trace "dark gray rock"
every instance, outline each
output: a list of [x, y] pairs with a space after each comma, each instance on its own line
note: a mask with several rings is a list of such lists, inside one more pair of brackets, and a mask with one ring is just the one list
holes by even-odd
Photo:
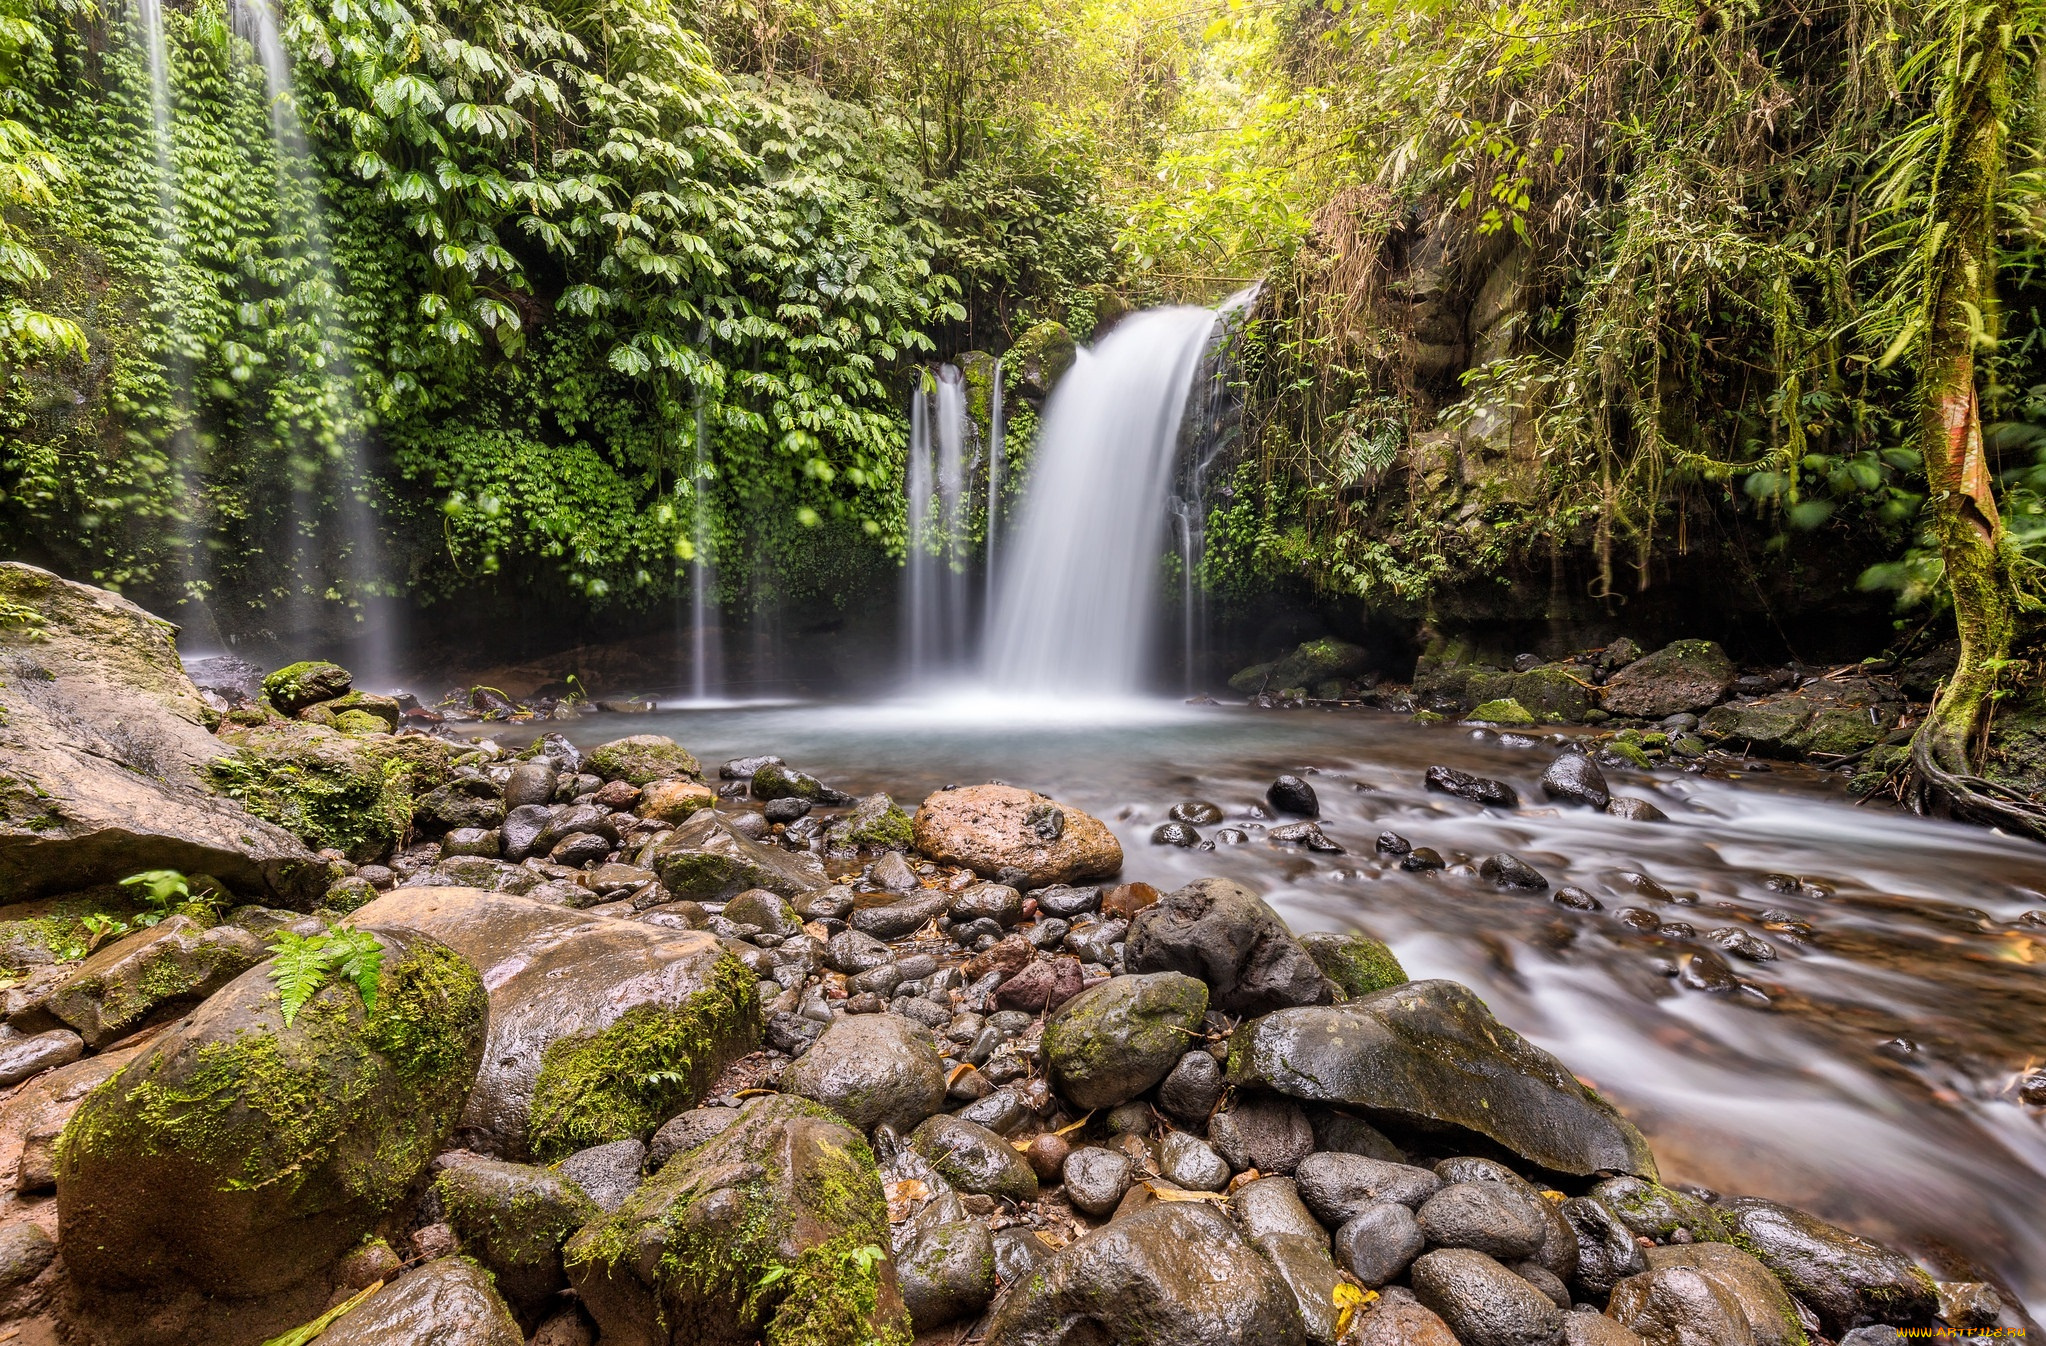
[[1232, 1167], [1240, 1171], [1254, 1169], [1267, 1174], [1290, 1174], [1314, 1149], [1314, 1133], [1301, 1108], [1289, 1099], [1267, 1096], [1242, 1095], [1229, 1110], [1215, 1115], [1209, 1122], [1209, 1139]]
[[400, 1342], [432, 1343], [436, 1346], [524, 1346], [526, 1336], [495, 1289], [490, 1274], [468, 1257], [441, 1257], [402, 1276], [341, 1317], [318, 1338], [322, 1346], [387, 1346]]
[[19, 1034], [10, 1029], [0, 1029], [0, 1087], [12, 1086], [48, 1070], [69, 1064], [82, 1058], [85, 1044], [78, 1034], [63, 1028], [30, 1035]]
[[1519, 799], [1512, 787], [1502, 782], [1441, 766], [1427, 768], [1423, 783], [1428, 790], [1449, 794], [1487, 807], [1517, 807]]
[[1162, 1080], [1178, 1062], [1191, 1035], [1199, 1032], [1207, 1009], [1207, 987], [1194, 978], [1167, 971], [1148, 975], [1115, 977], [1070, 999], [1049, 1017], [1041, 1040], [1051, 1081], [1060, 1094], [1081, 1109], [1112, 1107], [1136, 1097]]
[[1221, 1098], [1224, 1087], [1221, 1068], [1212, 1054], [1204, 1049], [1195, 1049], [1184, 1054], [1158, 1087], [1157, 1100], [1164, 1111], [1181, 1120], [1198, 1121], [1207, 1119]]
[[1527, 891], [1545, 891], [1549, 885], [1545, 877], [1524, 860], [1509, 853], [1502, 852], [1484, 857], [1479, 866], [1480, 876], [1499, 887]]
[[852, 929], [884, 940], [901, 939], [916, 932], [931, 922], [949, 913], [954, 896], [942, 889], [918, 889], [886, 905], [857, 907], [847, 920]]
[[1035, 1268], [1056, 1251], [1032, 1230], [1022, 1226], [1010, 1226], [993, 1232], [995, 1270], [1001, 1285], [1018, 1284], [1033, 1273]]
[[1442, 1180], [1428, 1169], [1351, 1154], [1323, 1152], [1312, 1154], [1300, 1162], [1294, 1174], [1302, 1199], [1324, 1224], [1343, 1225], [1372, 1205], [1388, 1202], [1416, 1208], [1442, 1188]]
[[1219, 1191], [1226, 1187], [1231, 1177], [1231, 1165], [1205, 1142], [1188, 1132], [1172, 1131], [1161, 1143], [1159, 1153], [1160, 1173], [1166, 1178], [1184, 1189], [1199, 1191]]
[[557, 787], [556, 770], [550, 762], [531, 761], [517, 764], [510, 773], [503, 790], [503, 803], [509, 811], [522, 807], [550, 803]]
[[1052, 916], [1070, 919], [1098, 910], [1101, 890], [1097, 887], [1079, 887], [1064, 885], [1055, 886], [1034, 890], [1030, 895], [1037, 901], [1040, 912]]
[[750, 775], [750, 793], [754, 799], [765, 802], [797, 797], [814, 803], [841, 804], [850, 802], [850, 796], [825, 785], [814, 777], [777, 762], [761, 762]]
[[599, 1216], [599, 1208], [570, 1176], [545, 1168], [469, 1156], [443, 1170], [432, 1188], [447, 1222], [459, 1237], [462, 1247], [492, 1273], [498, 1289], [526, 1322], [536, 1322], [568, 1284], [561, 1260], [560, 1248], [577, 1229]]
[[881, 940], [867, 933], [855, 930], [846, 930], [832, 936], [826, 947], [825, 962], [833, 970], [848, 976], [855, 976], [895, 963], [893, 951]]
[[1503, 1261], [1525, 1258], [1539, 1250], [1547, 1234], [1547, 1226], [1539, 1210], [1530, 1210], [1523, 1195], [1504, 1184], [1487, 1182], [1450, 1183], [1426, 1201], [1418, 1210], [1418, 1223], [1431, 1244], [1443, 1247], [1475, 1249]]
[[1590, 1196], [1566, 1200], [1559, 1209], [1575, 1235], [1577, 1254], [1575, 1282], [1596, 1298], [1604, 1299], [1618, 1281], [1646, 1271], [1646, 1262], [1633, 1235], [1604, 1204]]
[[1931, 1278], [1905, 1256], [1796, 1209], [1755, 1198], [1739, 1198], [1722, 1206], [1742, 1245], [1817, 1314], [1826, 1333], [1836, 1338], [1854, 1328], [1877, 1323], [1900, 1327], [1928, 1325], [1939, 1308], [1937, 1289]]
[[552, 811], [546, 804], [535, 803], [521, 805], [510, 810], [499, 829], [500, 843], [500, 856], [507, 861], [521, 861], [535, 853], [538, 840], [551, 821]]
[[702, 1107], [683, 1112], [663, 1124], [648, 1143], [645, 1164], [647, 1172], [656, 1172], [674, 1156], [692, 1149], [718, 1134], [738, 1117], [738, 1109], [729, 1107]]
[[938, 1114], [923, 1121], [910, 1136], [910, 1144], [956, 1189], [1017, 1202], [1036, 1200], [1038, 1193], [1037, 1177], [1025, 1158], [997, 1132], [957, 1116]]
[[803, 921], [825, 919], [845, 920], [855, 907], [855, 894], [850, 887], [837, 885], [809, 891], [792, 899], [791, 906]]
[[1562, 1338], [1563, 1315], [1541, 1291], [1482, 1252], [1462, 1248], [1437, 1250], [1423, 1255], [1411, 1266], [1410, 1281], [1420, 1302], [1442, 1318], [1464, 1346], [1555, 1346]]
[[1438, 1162], [1434, 1171], [1447, 1183], [1491, 1184], [1508, 1190], [1511, 1200], [1543, 1229], [1542, 1242], [1530, 1259], [1560, 1281], [1568, 1281], [1577, 1271], [1576, 1234], [1556, 1204], [1544, 1197], [1541, 1190], [1507, 1167], [1489, 1159], [1461, 1157]]
[[648, 1148], [637, 1139], [629, 1138], [579, 1150], [555, 1165], [560, 1173], [581, 1188], [602, 1212], [608, 1214], [618, 1209], [640, 1186]]
[[1118, 1152], [1094, 1146], [1075, 1148], [1066, 1156], [1062, 1168], [1062, 1178], [1068, 1200], [1083, 1213], [1099, 1219], [1111, 1214], [1129, 1189], [1134, 1171], [1132, 1160]]
[[1668, 816], [1653, 804], [1637, 797], [1615, 796], [1608, 805], [1606, 811], [1608, 815], [1625, 820], [1647, 822], [1668, 822]]
[[849, 1016], [835, 1022], [781, 1078], [781, 1092], [811, 1099], [839, 1114], [864, 1133], [884, 1123], [905, 1133], [942, 1109], [946, 1090], [944, 1069], [929, 1033], [893, 1013]]
[[1138, 973], [1177, 972], [1203, 980], [1211, 990], [1214, 1007], [1228, 1014], [1258, 1015], [1288, 1006], [1328, 1004], [1334, 990], [1312, 958], [1268, 905], [1243, 886], [1221, 879], [1204, 879], [1168, 894], [1133, 917], [1127, 936], [1125, 965]]
[[988, 1346], [1082, 1346], [1110, 1342], [1144, 1342], [1148, 1346], [1305, 1346], [1305, 1332], [1291, 1291], [1275, 1269], [1240, 1236], [1224, 1216], [1193, 1202], [1156, 1203], [1082, 1238], [1045, 1261], [998, 1309], [984, 1338]]
[[1275, 812], [1312, 819], [1318, 818], [1320, 813], [1317, 795], [1311, 784], [1296, 775], [1281, 775], [1267, 788], [1266, 799]]
[[1590, 1195], [1615, 1215], [1631, 1234], [1664, 1243], [1676, 1238], [1700, 1241], [1729, 1242], [1734, 1229], [1721, 1213], [1695, 1197], [1643, 1177], [1625, 1176], [1604, 1180], [1591, 1189]]
[[1268, 1177], [1246, 1183], [1231, 1194], [1229, 1208], [1245, 1235], [1254, 1242], [1269, 1235], [1282, 1235], [1319, 1240], [1326, 1251], [1328, 1232], [1300, 1200], [1295, 1179], [1284, 1177]]
[[644, 850], [638, 863], [659, 873], [664, 887], [676, 898], [707, 902], [727, 900], [751, 888], [762, 888], [790, 899], [829, 885], [822, 863], [814, 855], [761, 844], [739, 835], [713, 810], [704, 808], [659, 837]]
[[1246, 1024], [1232, 1038], [1229, 1071], [1231, 1084], [1267, 1088], [1300, 1099], [1352, 1106], [1414, 1123], [1447, 1123], [1471, 1129], [1537, 1165], [1582, 1176], [1602, 1170], [1654, 1174], [1654, 1159], [1641, 1133], [1553, 1058], [1496, 1021], [1475, 994], [1451, 981], [1412, 982], [1341, 1005], [1281, 1010]]
[[976, 1314], [992, 1300], [997, 1290], [997, 1256], [993, 1238], [985, 1224], [971, 1219], [941, 1224], [922, 1233], [895, 1260], [902, 1298], [915, 1330], [921, 1333]]
[[1189, 825], [1175, 822], [1168, 822], [1155, 827], [1150, 835], [1150, 842], [1155, 845], [1169, 845], [1184, 848], [1192, 848], [1200, 845], [1203, 839], [1197, 829]]
[[1376, 1289], [1401, 1276], [1425, 1247], [1424, 1235], [1412, 1209], [1395, 1202], [1382, 1202], [1367, 1206], [1339, 1228], [1335, 1237], [1336, 1254], [1342, 1265], [1368, 1287]]
[[1548, 798], [1604, 810], [1611, 801], [1611, 794], [1600, 768], [1585, 753], [1567, 752], [1555, 758], [1541, 779], [1540, 787]]
[[1405, 1163], [1407, 1157], [1403, 1151], [1368, 1122], [1335, 1109], [1315, 1106], [1306, 1109], [1315, 1137], [1315, 1149], [1359, 1155], [1395, 1163]]
[[994, 883], [980, 883], [969, 886], [958, 893], [951, 903], [950, 913], [955, 921], [992, 919], [1005, 929], [1014, 925], [1022, 919], [1022, 896], [1014, 887]]
[[1736, 671], [1722, 649], [1712, 641], [1678, 640], [1652, 654], [1631, 663], [1612, 676], [1605, 685], [1602, 704], [1613, 714], [1657, 719], [1675, 713], [1701, 711], [1721, 701], [1733, 683]]

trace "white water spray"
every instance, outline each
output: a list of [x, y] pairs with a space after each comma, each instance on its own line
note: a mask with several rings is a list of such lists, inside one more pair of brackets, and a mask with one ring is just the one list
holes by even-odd
[[959, 370], [950, 364], [939, 367], [932, 389], [920, 383], [912, 404], [908, 496], [909, 548], [904, 580], [905, 664], [912, 684], [925, 684], [960, 671], [968, 656], [969, 575], [964, 535], [968, 431], [964, 380]]

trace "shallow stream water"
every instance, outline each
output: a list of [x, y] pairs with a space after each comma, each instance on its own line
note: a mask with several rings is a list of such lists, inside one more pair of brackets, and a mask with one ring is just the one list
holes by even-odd
[[[1519, 745], [1370, 712], [1254, 710], [1154, 702], [1050, 705], [965, 699], [859, 705], [738, 706], [583, 719], [565, 730], [585, 745], [637, 731], [670, 734], [705, 761], [769, 752], [850, 792], [886, 791], [910, 807], [939, 785], [999, 780], [1041, 791], [1103, 818], [1125, 846], [1124, 876], [1168, 889], [1203, 875], [1226, 875], [1260, 891], [1298, 930], [1360, 928], [1389, 942], [1413, 977], [1450, 976], [1476, 989], [1503, 1022], [1552, 1052], [1621, 1107], [1651, 1139], [1666, 1179], [1787, 1201], [1940, 1262], [1958, 1255], [2001, 1277], [2037, 1317], [2046, 1317], [2046, 1118], [2017, 1099], [2018, 1079], [2046, 1060], [2046, 914], [2046, 847], [1853, 803], [1818, 777], [1788, 769], [1721, 780], [1678, 773], [1607, 773], [1615, 792], [1652, 799], [1671, 821], [1633, 823], [1544, 801], [1536, 784], [1557, 744]], [[1204, 852], [1149, 844], [1150, 832], [1180, 800], [1210, 800], [1235, 824], [1256, 821], [1265, 786], [1279, 771], [1307, 772], [1321, 799], [1324, 831], [1349, 853], [1315, 854], [1258, 841]], [[1685, 990], [1667, 971], [1710, 930], [1732, 925], [1770, 943], [1778, 956], [1766, 963], [1727, 959], [1747, 985], [1727, 995]], [[1484, 809], [1422, 788], [1424, 768], [1439, 763], [1506, 780], [1521, 794], [1519, 810]], [[1501, 892], [1475, 874], [1476, 858], [1507, 849], [1548, 877], [1549, 893]], [[1450, 869], [1416, 875], [1373, 847], [1384, 828], [1441, 852]], [[1698, 939], [1632, 929], [1615, 916], [1629, 906], [1696, 928]], [[1596, 895], [1603, 912], [1568, 911], [1550, 899], [1566, 883]], [[1947, 1260], [1942, 1279], [1973, 1279], [1961, 1262]], [[1625, 875], [1644, 875], [1670, 894], [1657, 897]]]

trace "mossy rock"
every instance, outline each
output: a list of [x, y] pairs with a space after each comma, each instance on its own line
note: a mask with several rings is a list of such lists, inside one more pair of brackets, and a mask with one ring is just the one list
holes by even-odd
[[298, 712], [297, 718], [350, 732], [340, 719], [345, 715], [359, 714], [378, 721], [381, 728], [366, 732], [394, 732], [403, 717], [398, 701], [391, 697], [355, 691], [342, 696], [307, 707]]
[[1184, 1053], [1191, 1036], [1198, 1033], [1208, 1007], [1209, 989], [1201, 980], [1175, 972], [1117, 976], [1070, 999], [1048, 1018], [1042, 1037], [1048, 1072], [1060, 1095], [1081, 1109], [1111, 1107], [1130, 1100], [1163, 1080]]
[[1985, 777], [2029, 795], [2046, 789], [2046, 687], [2035, 686], [1999, 705], [1992, 721], [1982, 772]]
[[1874, 748], [1861, 760], [1860, 769], [1849, 779], [1849, 791], [1859, 797], [1866, 797], [1883, 788], [1910, 760], [1911, 750], [1909, 744], [1884, 744]]
[[1250, 665], [1228, 679], [1228, 685], [1232, 690], [1248, 695], [1254, 695], [1267, 686], [1273, 670], [1277, 667], [1277, 660]]
[[[209, 765], [208, 775], [217, 790], [241, 802], [250, 812], [285, 829], [311, 847], [337, 849], [357, 864], [381, 860], [405, 835], [413, 817], [412, 795], [434, 771], [420, 769], [424, 760], [447, 757], [447, 745], [419, 736], [354, 737], [311, 723], [278, 723], [243, 729], [223, 729], [221, 739], [237, 751]], [[422, 753], [416, 743], [436, 745]]]
[[1547, 722], [1580, 722], [1593, 707], [1593, 693], [1583, 680], [1566, 666], [1551, 664], [1520, 672], [1473, 671], [1468, 675], [1465, 686], [1465, 698], [1476, 701], [1512, 700], [1524, 707], [1535, 720]]
[[1413, 692], [1418, 697], [1438, 696], [1459, 699], [1466, 698], [1470, 678], [1475, 674], [1498, 674], [1500, 669], [1481, 661], [1474, 647], [1465, 640], [1438, 638], [1430, 643], [1418, 658], [1412, 681]]
[[724, 1065], [756, 1046], [761, 1028], [755, 977], [711, 935], [596, 916], [533, 899], [454, 886], [395, 889], [355, 913], [357, 922], [417, 929], [449, 945], [479, 967], [495, 969], [490, 994], [490, 1044], [460, 1122], [464, 1145], [504, 1159], [550, 1161], [593, 1145], [630, 1138], [645, 1139], [666, 1119], [696, 1103]]
[[730, 1125], [696, 1148], [673, 1159], [610, 1216], [577, 1232], [564, 1251], [570, 1280], [606, 1340], [691, 1342], [707, 1346], [908, 1346], [912, 1333], [891, 1260], [887, 1205], [873, 1153], [862, 1136], [815, 1103], [785, 1095], [751, 1100]]
[[372, 1009], [349, 980], [329, 979], [286, 1025], [268, 962], [241, 975], [85, 1099], [58, 1141], [57, 1184], [68, 1271], [80, 1284], [101, 1289], [191, 1288], [226, 1300], [263, 1297], [319, 1277], [406, 1198], [453, 1130], [481, 1058], [489, 1004], [478, 972], [445, 945], [412, 932], [378, 929], [383, 955]]
[[1701, 735], [1711, 741], [1738, 745], [1745, 750], [1773, 751], [1786, 749], [1790, 741], [1812, 718], [1813, 706], [1806, 698], [1792, 696], [1776, 700], [1726, 704], [1715, 707], [1703, 717], [1700, 726]]
[[401, 1343], [438, 1346], [523, 1346], [526, 1337], [498, 1293], [489, 1271], [467, 1256], [439, 1257], [398, 1277], [345, 1314], [316, 1338], [320, 1346], [397, 1346]]
[[1716, 1210], [1697, 1199], [1646, 1177], [1624, 1176], [1606, 1180], [1593, 1187], [1591, 1195], [1609, 1208], [1632, 1234], [1666, 1243], [1681, 1229], [1691, 1241], [1729, 1242], [1735, 1227]]
[[308, 707], [344, 696], [351, 690], [352, 678], [348, 671], [332, 663], [321, 661], [301, 661], [276, 670], [264, 678], [262, 685], [263, 697], [282, 714], [293, 717]]
[[1734, 683], [1735, 667], [1722, 649], [1714, 642], [1701, 640], [1678, 640], [1620, 669], [1605, 684], [1603, 700], [1606, 709], [1617, 714], [1655, 719], [1682, 712], [1701, 711], [1717, 703]]
[[677, 899], [721, 902], [752, 888], [762, 888], [789, 899], [830, 884], [822, 863], [814, 855], [756, 843], [729, 829], [713, 810], [702, 810], [656, 840], [641, 856], [640, 863], [658, 873], [665, 888]]
[[840, 848], [867, 847], [907, 851], [913, 843], [913, 824], [908, 814], [883, 792], [858, 799], [850, 814], [829, 829], [827, 835], [830, 845]]
[[1607, 753], [1629, 765], [1645, 771], [1652, 771], [1657, 763], [1638, 738], [1623, 734], [1614, 736], [1601, 745], [1601, 751]]
[[1537, 719], [1518, 700], [1507, 698], [1487, 701], [1475, 707], [1468, 718], [1480, 723], [1519, 727], [1534, 726]]
[[136, 931], [97, 950], [51, 993], [47, 1010], [80, 1035], [88, 1046], [96, 1050], [156, 1019], [204, 999], [264, 957], [264, 947], [254, 934], [228, 925], [209, 929], [189, 916], [178, 913], [149, 929]]
[[607, 781], [622, 780], [634, 785], [644, 786], [669, 777], [685, 777], [700, 782], [702, 773], [697, 759], [670, 737], [649, 734], [631, 736], [604, 743], [590, 750], [584, 760], [584, 770]]
[[1806, 756], [1835, 757], [1852, 755], [1881, 743], [1895, 723], [1895, 714], [1880, 707], [1829, 706], [1819, 709], [1802, 729], [1787, 739], [1787, 746]]
[[1012, 369], [1018, 386], [1026, 392], [1039, 397], [1048, 397], [1058, 382], [1071, 367], [1076, 357], [1076, 344], [1068, 328], [1055, 321], [1044, 321], [1026, 330], [1012, 345], [1004, 358], [1006, 371]]
[[778, 763], [768, 763], [757, 770], [750, 780], [749, 791], [753, 799], [764, 802], [784, 798], [799, 798], [818, 803], [844, 803], [847, 797], [810, 775]]
[[1411, 980], [1387, 944], [1362, 933], [1315, 932], [1299, 937], [1299, 941], [1326, 977], [1337, 985], [1347, 998], [1357, 998]]
[[443, 1170], [433, 1188], [464, 1249], [495, 1276], [498, 1288], [526, 1322], [535, 1323], [568, 1285], [560, 1249], [579, 1228], [599, 1218], [600, 1210], [578, 1185], [556, 1170], [474, 1157]]

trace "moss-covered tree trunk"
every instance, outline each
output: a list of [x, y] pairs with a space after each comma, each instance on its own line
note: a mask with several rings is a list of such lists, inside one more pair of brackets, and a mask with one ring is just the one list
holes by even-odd
[[2003, 176], [2013, 0], [1963, 1], [1953, 9], [1955, 28], [1947, 84], [1940, 101], [1941, 138], [1923, 256], [1924, 324], [1917, 359], [1919, 395], [1917, 434], [1959, 633], [1959, 662], [1914, 739], [1912, 796], [1917, 807], [2040, 831], [2041, 821], [1972, 775], [1973, 748], [2013, 636], [2013, 596], [2003, 530], [1984, 453], [1976, 373], [1976, 351], [1993, 342], [1996, 202]]

